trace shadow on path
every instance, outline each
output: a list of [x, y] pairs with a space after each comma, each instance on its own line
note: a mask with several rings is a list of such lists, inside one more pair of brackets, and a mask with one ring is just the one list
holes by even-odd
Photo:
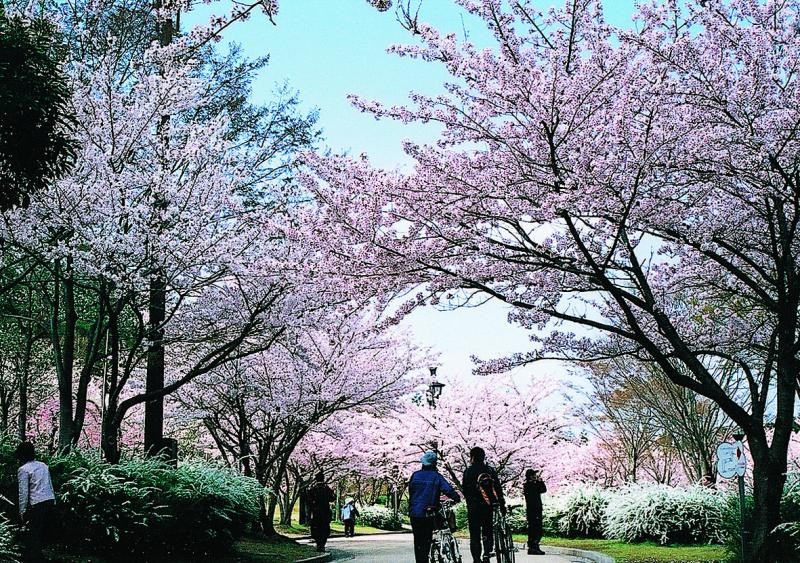
[[[413, 550], [413, 542], [411, 534], [392, 534], [390, 535], [371, 535], [357, 536], [353, 538], [331, 538], [328, 543], [328, 549], [333, 557], [333, 561], [353, 561], [369, 563], [414, 563]], [[582, 560], [571, 558], [567, 556], [553, 555], [538, 556], [528, 555], [522, 551], [518, 551], [516, 555], [516, 563], [569, 563]], [[463, 563], [472, 563], [468, 545], [464, 539], [459, 542]]]

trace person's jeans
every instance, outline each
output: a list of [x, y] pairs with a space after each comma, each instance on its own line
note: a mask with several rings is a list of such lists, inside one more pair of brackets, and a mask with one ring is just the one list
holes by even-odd
[[47, 542], [50, 536], [50, 529], [53, 524], [53, 514], [56, 503], [52, 500], [40, 502], [30, 506], [25, 515], [27, 525], [28, 529], [25, 540], [24, 561], [36, 562], [43, 561], [42, 550], [43, 545]]
[[435, 519], [428, 517], [410, 517], [414, 543], [415, 563], [428, 563], [429, 559], [429, 555], [435, 523]]
[[350, 537], [354, 536], [355, 519], [347, 519], [343, 520], [344, 526], [344, 533], [345, 537]]
[[312, 517], [309, 522], [311, 535], [315, 542], [317, 547], [317, 551], [323, 551], [331, 532], [330, 521], [330, 516], [322, 514], [322, 517]]
[[542, 536], [543, 529], [542, 525], [543, 523], [541, 514], [534, 514], [528, 518], [528, 549], [538, 549]]
[[468, 517], [470, 540], [470, 550], [474, 563], [478, 563], [482, 561], [482, 555], [487, 558], [493, 547], [492, 512], [490, 508], [485, 510], [473, 508], [468, 510]]

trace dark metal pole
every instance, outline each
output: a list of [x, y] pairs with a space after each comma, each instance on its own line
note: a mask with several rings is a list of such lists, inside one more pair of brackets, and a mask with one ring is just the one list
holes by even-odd
[[[747, 554], [747, 548], [748, 542], [746, 538], [745, 518], [746, 516], [744, 475], [737, 475], [739, 495], [740, 519], [741, 556], [743, 562], [749, 561]], [[745, 437], [745, 435], [739, 428], [738, 430], [731, 435], [740, 445]], [[744, 455], [743, 445], [742, 447], [742, 455]]]
[[741, 545], [742, 561], [748, 561], [746, 550], [745, 527], [745, 491], [744, 476], [738, 475], [738, 480], [740, 515], [740, 529]]

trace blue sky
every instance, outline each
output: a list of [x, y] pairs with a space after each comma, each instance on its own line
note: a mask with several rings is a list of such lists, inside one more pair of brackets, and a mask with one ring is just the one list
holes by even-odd
[[[362, 0], [282, 0], [274, 26], [260, 14], [229, 29], [223, 43], [232, 41], [241, 45], [246, 55], [253, 57], [270, 54], [270, 63], [254, 84], [254, 101], [268, 99], [276, 86], [285, 82], [298, 91], [306, 109], [318, 108], [326, 145], [338, 152], [367, 153], [374, 164], [385, 168], [408, 167], [409, 161], [402, 150], [402, 140], [430, 141], [436, 138], [436, 126], [404, 125], [389, 121], [379, 121], [353, 108], [346, 99], [348, 93], [389, 103], [403, 103], [411, 90], [432, 94], [438, 93], [449, 75], [436, 65], [386, 54], [389, 45], [414, 41], [411, 35], [399, 25], [392, 10], [380, 13]], [[505, 322], [506, 311], [500, 306], [491, 303], [476, 309], [442, 312], [428, 309], [414, 313], [406, 322], [419, 342], [440, 354], [440, 374], [466, 376], [471, 370], [470, 355], [490, 358], [528, 349], [526, 332]], [[445, 32], [456, 32], [462, 40], [466, 31], [470, 41], [479, 46], [490, 45], [490, 37], [477, 20], [466, 14], [451, 0], [423, 0], [419, 18]], [[606, 4], [606, 19], [619, 26], [630, 26], [633, 0], [609, 0]], [[206, 22], [210, 12], [225, 4], [210, 4], [184, 18], [188, 25]], [[525, 373], [565, 374], [565, 368], [554, 363], [529, 368]], [[557, 3], [542, 0], [540, 7], [545, 9]]]

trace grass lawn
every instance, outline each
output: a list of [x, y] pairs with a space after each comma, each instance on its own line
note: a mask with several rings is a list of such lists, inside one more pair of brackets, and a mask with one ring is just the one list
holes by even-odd
[[[542, 545], [550, 545], [595, 551], [614, 557], [618, 563], [714, 563], [724, 561], [726, 556], [725, 549], [720, 546], [698, 545], [675, 545], [663, 546], [650, 542], [628, 544], [618, 540], [571, 539], [546, 537], [542, 541]], [[515, 535], [515, 541], [524, 542], [528, 538], [524, 535]]]
[[[275, 522], [276, 530], [280, 533], [290, 537], [297, 536], [308, 536], [310, 533], [308, 526], [299, 524], [294, 520], [291, 526], [286, 526]], [[356, 535], [373, 534], [382, 534], [388, 532], [370, 526], [356, 525], [355, 530]], [[334, 521], [331, 524], [332, 535], [343, 535], [344, 531], [343, 523]]]
[[[299, 545], [289, 538], [280, 536], [272, 538], [266, 538], [255, 536], [247, 536], [235, 544], [233, 549], [230, 553], [205, 557], [188, 557], [184, 559], [171, 556], [160, 559], [149, 559], [146, 561], [154, 563], [290, 563], [313, 556], [316, 552], [309, 546]], [[112, 558], [76, 553], [66, 553], [58, 548], [45, 551], [47, 560], [56, 563], [138, 563], [142, 561], [141, 557], [133, 557], [127, 559], [116, 556]]]

